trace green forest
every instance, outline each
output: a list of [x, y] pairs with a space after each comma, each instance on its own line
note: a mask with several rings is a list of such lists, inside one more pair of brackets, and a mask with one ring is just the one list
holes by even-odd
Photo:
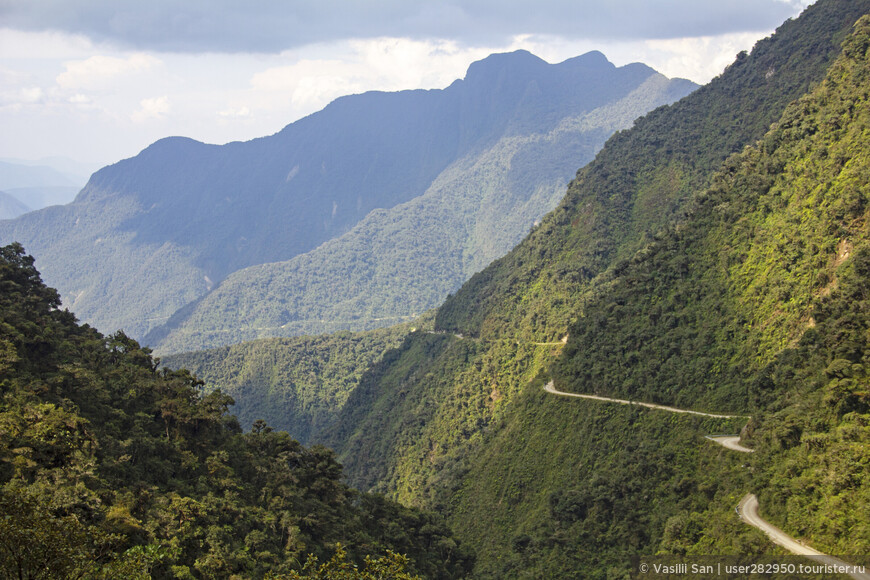
[[58, 292], [45, 286], [20, 244], [0, 247], [0, 532], [0, 576], [7, 578], [240, 578], [317, 576], [319, 568], [365, 566], [404, 573], [436, 578], [463, 578], [473, 560], [471, 554], [454, 538], [439, 516], [399, 505], [380, 496], [359, 493], [346, 485], [332, 451], [320, 446], [306, 447], [260, 420], [246, 433], [226, 410], [234, 400], [218, 390], [205, 394], [201, 382], [187, 371], [161, 370], [149, 351], [121, 333], [106, 336], [76, 322], [72, 314], [60, 308]]
[[386, 351], [399, 347], [410, 332], [432, 328], [433, 316], [429, 314], [412, 323], [363, 332], [344, 331], [323, 335], [258, 340], [219, 348], [161, 357], [161, 365], [169, 368], [189, 370], [202, 380], [206, 391], [220, 390], [236, 400], [231, 410], [245, 428], [263, 419], [273, 428], [287, 431], [303, 444], [308, 443], [312, 434], [329, 428], [369, 367], [380, 359]]

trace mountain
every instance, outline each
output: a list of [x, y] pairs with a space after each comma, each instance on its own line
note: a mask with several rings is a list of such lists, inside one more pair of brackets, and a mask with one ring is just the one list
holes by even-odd
[[0, 191], [0, 219], [12, 219], [31, 210], [30, 208], [14, 196], [6, 192]]
[[90, 165], [78, 163], [64, 158], [48, 158], [38, 161], [29, 161], [13, 159], [0, 159], [0, 189], [13, 196], [33, 210], [53, 205], [69, 204], [87, 181]]
[[[565, 199], [514, 250], [470, 279], [420, 328], [369, 363], [339, 412], [309, 439], [333, 444], [352, 484], [444, 515], [462, 544], [475, 550], [474, 578], [614, 578], [636, 576], [640, 562], [699, 561], [698, 555], [728, 555], [736, 565], [783, 561], [780, 548], [733, 512], [749, 492], [759, 495], [763, 517], [804, 543], [829, 554], [867, 555], [870, 445], [870, 206], [870, 1], [820, 0], [736, 60], [719, 78], [672, 106], [656, 110], [613, 138], [569, 186]], [[68, 332], [48, 321], [67, 317], [27, 263], [22, 274], [3, 280], [0, 360], [4, 389], [14, 389], [6, 438], [2, 467], [32, 476], [36, 459], [51, 468], [27, 490], [100, 510], [86, 493], [107, 472], [93, 470], [94, 456], [136, 463], [147, 478], [178, 472], [176, 486], [202, 486], [204, 507], [183, 498], [155, 511], [166, 529], [177, 525], [185, 558], [198, 547], [242, 561], [266, 541], [260, 534], [226, 542], [226, 530], [272, 519], [246, 517], [236, 498], [269, 497], [272, 491], [208, 493], [239, 472], [263, 473], [264, 463], [247, 453], [212, 453], [200, 437], [211, 436], [217, 415], [188, 400], [191, 377], [182, 371], [161, 371], [174, 387], [157, 411], [142, 386], [157, 363], [122, 334], [109, 338], [105, 356], [75, 340], [58, 352], [51, 346]], [[333, 358], [326, 350], [284, 365], [296, 353], [326, 345], [327, 339], [260, 341], [234, 351], [251, 354], [254, 382]], [[133, 531], [147, 495], [112, 497], [106, 523]], [[456, 544], [442, 529], [429, 541], [429, 554], [453, 555]], [[217, 518], [228, 509], [234, 525], [184, 528], [188, 517]], [[707, 435], [738, 434], [751, 453], [719, 445]], [[110, 429], [128, 439], [76, 446], [76, 441]], [[76, 415], [106, 406], [119, 414], [86, 425]], [[314, 461], [335, 474], [321, 447], [313, 446]], [[248, 437], [250, 451], [267, 431], [261, 422]], [[28, 512], [10, 488], [6, 509]], [[327, 349], [347, 349], [357, 337], [343, 335]], [[181, 460], [176, 472], [160, 462], [170, 452]], [[232, 348], [197, 355], [228, 361]], [[78, 520], [61, 511], [52, 522], [71, 526]], [[295, 520], [308, 526], [324, 523], [323, 515]], [[395, 522], [373, 526], [401, 537]], [[51, 493], [52, 486], [68, 484], [76, 493]], [[97, 338], [91, 329], [81, 328], [72, 336]], [[228, 405], [218, 392], [201, 400]], [[21, 263], [20, 248], [5, 251]], [[309, 380], [297, 392], [311, 392]]]
[[[766, 517], [818, 549], [833, 554], [866, 554], [870, 538], [862, 516], [870, 489], [861, 467], [867, 463], [868, 381], [868, 208], [870, 169], [867, 158], [870, 24], [857, 18], [870, 11], [870, 2], [821, 0], [735, 61], [721, 76], [674, 105], [654, 111], [610, 139], [594, 161], [579, 172], [563, 201], [509, 254], [474, 276], [436, 311], [435, 331], [414, 333], [364, 374], [329, 431], [312, 437], [335, 447], [352, 483], [413, 505], [438, 509], [478, 554], [476, 577], [611, 577], [631, 574], [631, 556], [657, 553], [762, 555], [774, 549], [764, 536], [734, 517], [734, 508], [745, 493], [758, 493]], [[559, 397], [542, 389], [551, 380], [559, 390], [657, 403], [732, 417], [718, 418]], [[716, 446], [703, 436], [742, 431], [751, 456]]]
[[72, 202], [81, 189], [81, 186], [36, 186], [34, 187], [21, 187], [9, 188], [5, 191], [18, 199], [26, 201], [28, 206], [38, 209], [54, 205], [62, 205]]
[[[35, 257], [48, 282], [59, 289], [65, 303], [85, 321], [107, 330], [122, 328], [136, 338], [167, 322], [148, 339], [155, 344], [188, 319], [197, 324], [192, 337], [170, 338], [174, 350], [262, 335], [256, 327], [290, 325], [293, 334], [309, 330], [306, 314], [268, 294], [273, 276], [279, 289], [296, 286], [301, 277], [312, 276], [319, 302], [340, 300], [329, 289], [336, 271], [324, 275], [299, 269], [301, 265], [340, 262], [344, 269], [364, 270], [353, 278], [372, 278], [365, 256], [358, 256], [359, 245], [386, 243], [369, 230], [395, 220], [409, 227], [429, 221], [453, 251], [452, 263], [442, 265], [428, 255], [421, 278], [437, 278], [435, 290], [416, 281], [418, 297], [402, 308], [394, 303], [401, 292], [381, 278], [371, 284], [387, 290], [362, 312], [363, 326], [378, 325], [374, 319], [409, 315], [435, 304], [474, 267], [508, 249], [556, 200], [557, 187], [591, 156], [609, 133], [635, 115], [688, 93], [694, 86], [686, 81], [666, 81], [643, 64], [615, 67], [599, 53], [591, 53], [553, 66], [523, 51], [490, 57], [470, 66], [466, 77], [441, 90], [370, 93], [339, 98], [321, 111], [289, 125], [273, 136], [215, 147], [179, 137], [160, 140], [135, 157], [97, 171], [73, 203], [61, 208], [48, 208], [0, 226], [0, 240], [22, 242]], [[458, 165], [475, 170], [475, 155], [498, 149], [495, 169], [513, 161], [510, 138], [520, 143], [516, 173], [493, 180], [494, 193], [461, 202], [463, 211], [479, 203], [485, 206], [469, 218], [450, 217], [447, 228], [434, 227], [456, 198], [446, 200], [450, 183], [465, 183], [456, 173]], [[530, 161], [536, 147], [546, 148], [561, 139], [575, 144], [570, 164], [537, 169]], [[484, 258], [467, 255], [489, 235], [484, 224], [503, 225], [505, 213], [518, 209], [520, 215]], [[245, 267], [294, 260], [291, 265], [265, 266], [228, 280], [213, 309], [204, 297], [232, 273]], [[355, 306], [338, 304], [315, 314], [327, 318], [321, 329], [341, 328], [339, 320]], [[336, 244], [334, 257], [324, 250], [306, 259], [302, 256], [359, 226], [346, 243]], [[408, 209], [404, 205], [438, 187], [432, 215], [425, 212], [430, 201]], [[222, 322], [233, 300], [240, 300], [241, 318]], [[620, 115], [618, 123], [599, 118], [609, 107]], [[415, 265], [418, 253], [397, 259]], [[247, 305], [263, 301], [265, 313]], [[459, 259], [454, 254], [468, 244], [469, 250]], [[421, 245], [446, 244], [415, 238]], [[498, 179], [523, 185], [502, 186]]]
[[419, 197], [388, 210], [374, 210], [347, 233], [289, 261], [249, 267], [233, 273], [211, 293], [144, 338], [159, 351], [174, 352], [237, 342], [264, 336], [288, 336], [346, 329], [356, 330], [387, 325], [412, 318], [439, 303], [470, 276], [509, 251], [560, 198], [577, 165], [591, 158], [613, 131], [631, 126], [632, 121], [653, 106], [673, 101], [688, 90], [689, 85], [654, 74], [624, 97], [581, 115], [565, 117], [549, 132], [504, 136], [482, 151], [475, 151], [448, 166]]
[[0, 189], [6, 190], [16, 188], [65, 186], [72, 187], [81, 185], [87, 178], [76, 175], [72, 175], [46, 164], [33, 164], [16, 160], [0, 160]]
[[160, 371], [148, 351], [121, 333], [105, 337], [61, 309], [58, 293], [43, 284], [32, 260], [18, 244], [0, 247], [0, 421], [4, 426], [0, 435], [0, 575], [5, 578], [161, 578], [300, 577], [298, 571], [323, 567], [347, 570], [341, 577], [387, 577], [374, 571], [391, 572], [390, 578], [460, 578], [466, 575], [474, 557], [454, 539], [440, 517], [350, 489], [341, 479], [341, 469], [330, 450], [320, 447], [307, 448], [261, 422], [245, 434], [226, 410], [232, 399], [219, 392], [203, 394], [198, 380], [186, 371]]

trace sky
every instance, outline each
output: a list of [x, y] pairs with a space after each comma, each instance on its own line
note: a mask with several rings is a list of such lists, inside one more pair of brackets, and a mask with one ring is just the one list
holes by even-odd
[[741, 50], [748, 50], [785, 20], [798, 15], [813, 0], [168, 0], [0, 0], [0, 157], [31, 160], [60, 156], [101, 166], [132, 156], [162, 137], [181, 135], [214, 144], [274, 134], [287, 124], [321, 109], [338, 96], [366, 91], [443, 88], [464, 75], [470, 64], [492, 53], [526, 49], [552, 64], [597, 49], [617, 66], [640, 61], [671, 77], [682, 77], [704, 84], [721, 72]]

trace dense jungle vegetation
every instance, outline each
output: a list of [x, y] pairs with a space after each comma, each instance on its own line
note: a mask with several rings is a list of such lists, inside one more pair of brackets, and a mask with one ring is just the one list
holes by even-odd
[[273, 428], [286, 431], [303, 444], [307, 444], [312, 433], [327, 429], [336, 418], [365, 371], [388, 350], [398, 347], [412, 330], [431, 329], [433, 316], [429, 313], [414, 322], [371, 331], [353, 333], [346, 331], [326, 335], [265, 339], [213, 349], [166, 356], [160, 359], [163, 366], [176, 369], [188, 369], [204, 382], [206, 391], [220, 390], [235, 400], [231, 410], [243, 426], [248, 427], [258, 420], [264, 420]]
[[439, 517], [348, 488], [332, 452], [318, 445], [307, 449], [284, 432], [274, 431], [260, 420], [246, 433], [226, 410], [233, 400], [219, 391], [203, 394], [200, 381], [188, 372], [160, 369], [148, 351], [121, 333], [106, 336], [78, 323], [70, 312], [61, 309], [58, 292], [45, 286], [21, 245], [0, 247], [0, 568], [0, 577], [15, 578], [254, 578], [270, 574], [291, 576], [310, 560], [305, 577], [319, 569], [311, 555], [333, 567], [354, 566], [368, 556], [371, 569], [430, 577], [463, 578], [473, 559], [455, 539]]

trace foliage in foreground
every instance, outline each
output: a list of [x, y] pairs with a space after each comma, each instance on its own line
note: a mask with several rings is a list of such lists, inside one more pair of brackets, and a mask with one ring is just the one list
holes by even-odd
[[355, 562], [387, 550], [407, 554], [411, 571], [435, 578], [461, 577], [471, 562], [468, 552], [453, 539], [444, 524], [433, 515], [403, 507], [379, 497], [358, 493], [341, 482], [341, 467], [330, 450], [320, 447], [307, 448], [261, 421], [245, 434], [227, 411], [232, 399], [218, 391], [203, 395], [200, 382], [188, 372], [160, 369], [148, 351], [121, 333], [106, 338], [87, 326], [79, 326], [69, 312], [60, 309], [58, 293], [45, 286], [20, 244], [0, 248], [0, 539], [0, 568], [7, 576], [53, 578], [143, 576], [170, 578], [261, 577], [267, 572], [288, 573], [303, 566], [309, 553], [322, 558], [338, 543], [348, 546], [348, 557]]
[[377, 559], [367, 556], [362, 567], [348, 561], [346, 551], [338, 544], [335, 554], [326, 562], [321, 564], [315, 555], [310, 556], [301, 572], [294, 571], [281, 575], [276, 575], [267, 574], [266, 580], [302, 580], [306, 579], [327, 580], [422, 580], [417, 576], [413, 576], [405, 571], [408, 563], [408, 558], [390, 551], [385, 555]]

